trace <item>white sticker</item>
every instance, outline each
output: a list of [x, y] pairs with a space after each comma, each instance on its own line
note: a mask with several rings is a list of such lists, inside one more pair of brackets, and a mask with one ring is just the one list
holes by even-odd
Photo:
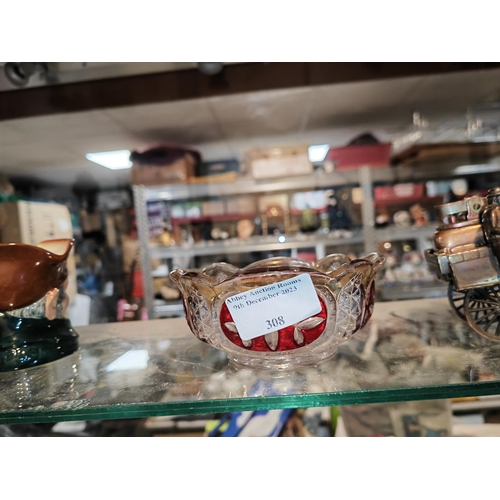
[[64, 219], [59, 219], [58, 221], [59, 229], [64, 232], [65, 232], [69, 231], [70, 227], [69, 221], [68, 221]]
[[229, 297], [225, 302], [233, 319], [241, 339], [246, 341], [278, 330], [297, 323], [321, 312], [321, 305], [311, 278], [309, 274], [302, 274], [281, 282], [275, 283], [261, 287]]

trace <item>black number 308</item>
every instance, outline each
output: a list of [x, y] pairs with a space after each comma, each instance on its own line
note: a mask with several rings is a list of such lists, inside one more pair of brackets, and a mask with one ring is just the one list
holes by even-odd
[[273, 318], [268, 320], [266, 320], [267, 328], [268, 330], [272, 328], [276, 328], [285, 324], [285, 320], [284, 320], [283, 316], [278, 316], [277, 318]]

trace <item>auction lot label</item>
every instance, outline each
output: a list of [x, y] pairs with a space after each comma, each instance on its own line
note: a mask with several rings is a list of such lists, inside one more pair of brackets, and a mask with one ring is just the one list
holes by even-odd
[[233, 319], [241, 339], [246, 341], [275, 331], [297, 323], [321, 312], [321, 305], [311, 278], [309, 274], [302, 274], [281, 282], [275, 283], [261, 287], [229, 297], [225, 302]]

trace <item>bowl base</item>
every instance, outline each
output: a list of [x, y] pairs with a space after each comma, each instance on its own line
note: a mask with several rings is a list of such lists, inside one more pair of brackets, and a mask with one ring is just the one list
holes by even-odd
[[316, 353], [303, 354], [299, 356], [286, 351], [278, 353], [273, 353], [260, 356], [244, 353], [238, 354], [232, 353], [228, 353], [229, 362], [236, 367], [242, 367], [259, 369], [286, 370], [299, 368], [305, 366], [312, 366], [317, 365], [334, 357], [337, 351], [336, 345], [334, 348], [320, 354]]

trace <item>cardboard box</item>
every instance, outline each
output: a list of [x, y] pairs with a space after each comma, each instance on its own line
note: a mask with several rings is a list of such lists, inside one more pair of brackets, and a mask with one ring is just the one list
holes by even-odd
[[196, 170], [196, 175], [200, 177], [213, 176], [218, 176], [222, 174], [226, 174], [230, 172], [234, 172], [238, 173], [240, 170], [240, 163], [236, 160], [232, 159], [230, 160], [225, 160], [206, 162], [200, 163]]
[[73, 238], [73, 233], [70, 215], [68, 208], [63, 205], [51, 203], [19, 201], [3, 204], [0, 206], [5, 218], [4, 222], [1, 228], [1, 238], [2, 242], [18, 242], [35, 245], [44, 240], [64, 238]]
[[261, 179], [292, 176], [299, 175], [310, 175], [313, 171], [313, 166], [309, 159], [307, 147], [298, 146], [300, 147], [291, 147], [273, 148], [265, 150], [253, 150], [249, 152], [248, 157], [252, 177], [256, 179]]
[[202, 202], [202, 216], [212, 216], [223, 215], [226, 213], [226, 209], [224, 200], [214, 200], [212, 201]]
[[219, 174], [215, 174], [207, 176], [203, 176], [191, 177], [188, 182], [191, 184], [201, 184], [220, 183], [224, 183], [235, 182], [238, 178], [238, 173], [233, 171]]
[[186, 153], [183, 157], [169, 165], [151, 165], [134, 163], [132, 170], [132, 179], [134, 185], [156, 186], [184, 183], [188, 183], [195, 175], [196, 159], [190, 153]]
[[229, 198], [227, 201], [227, 212], [230, 214], [244, 214], [255, 213], [257, 210], [257, 206], [256, 199], [252, 196], [242, 196], [237, 198]]
[[406, 202], [410, 203], [419, 201], [424, 197], [425, 193], [424, 184], [420, 183], [403, 183], [399, 184], [396, 184], [392, 186], [376, 186], [374, 189], [374, 202], [388, 202], [393, 203], [402, 202], [400, 203]]
[[[18, 201], [0, 205], [1, 218], [2, 222], [0, 233], [2, 243], [16, 242], [35, 245], [45, 240], [73, 238], [73, 232], [69, 210], [66, 206], [54, 203]], [[75, 257], [73, 250], [68, 258], [67, 263], [69, 275], [69, 280], [67, 292], [71, 300], [75, 297], [77, 290]]]

